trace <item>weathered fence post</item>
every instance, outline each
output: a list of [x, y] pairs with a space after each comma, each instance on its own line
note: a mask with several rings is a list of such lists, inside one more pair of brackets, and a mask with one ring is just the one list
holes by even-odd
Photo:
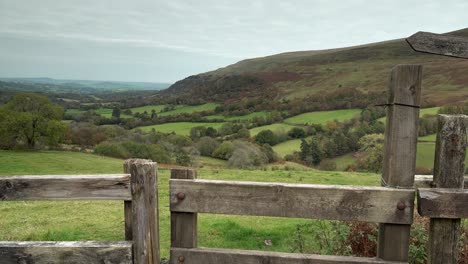
[[[414, 183], [418, 129], [419, 109], [421, 93], [422, 65], [397, 65], [392, 70], [390, 77], [388, 106], [387, 111], [387, 118], [385, 136], [385, 144], [384, 163], [382, 179], [382, 186], [386, 186], [390, 188], [412, 188]], [[411, 225], [390, 224], [382, 223], [379, 226], [378, 257], [384, 260], [395, 261], [408, 261], [410, 229]], [[408, 205], [402, 204], [394, 207], [395, 211], [408, 209]]]
[[[133, 239], [132, 232], [132, 201], [125, 200], [124, 203], [124, 207], [125, 233], [125, 240], [130, 241]], [[124, 169], [124, 173], [129, 174], [130, 174], [130, 161], [132, 160], [126, 160], [123, 167]]]
[[[438, 129], [435, 154], [433, 183], [435, 188], [446, 188], [459, 189], [463, 190], [464, 186], [464, 172], [465, 166], [464, 162], [466, 154], [468, 116], [460, 115], [438, 115]], [[458, 263], [458, 248], [460, 223], [461, 219], [453, 219], [431, 218], [430, 222], [428, 263], [434, 263], [454, 264]]]
[[132, 230], [131, 234], [133, 241], [133, 252], [134, 264], [160, 264], [159, 238], [158, 203], [156, 163], [149, 160], [134, 159], [125, 161], [125, 166], [131, 174], [131, 185], [132, 201], [131, 205], [132, 211], [132, 217], [131, 224]]
[[[171, 247], [182, 248], [197, 248], [197, 213], [183, 213], [171, 212]], [[171, 169], [171, 179], [196, 179], [196, 170], [190, 169]], [[175, 263], [175, 259], [177, 259], [179, 263], [184, 262], [185, 256], [171, 256], [171, 263]], [[175, 196], [170, 198], [173, 199], [181, 200], [185, 199], [185, 193], [177, 193]]]

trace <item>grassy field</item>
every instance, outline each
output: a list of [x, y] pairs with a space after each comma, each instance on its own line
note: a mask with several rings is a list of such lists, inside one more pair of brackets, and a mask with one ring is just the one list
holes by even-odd
[[[107, 118], [111, 118], [113, 109], [107, 108], [99, 108], [93, 111], [102, 116]], [[66, 112], [66, 114], [77, 115], [75, 114], [80, 114], [86, 112], [86, 111], [79, 109], [67, 109]], [[130, 118], [133, 116], [122, 114], [121, 113], [121, 118]]]
[[342, 121], [348, 120], [353, 118], [359, 116], [361, 109], [343, 109], [345, 110], [321, 111], [305, 113], [285, 119], [283, 122], [291, 124], [320, 124], [322, 125], [327, 123], [327, 122], [335, 120]]
[[173, 123], [166, 123], [157, 125], [145, 126], [136, 128], [145, 131], [150, 131], [154, 128], [157, 132], [168, 133], [174, 132], [179, 135], [188, 135], [190, 134], [190, 130], [194, 127], [200, 126], [211, 127], [218, 129], [222, 126], [223, 123], [207, 123], [187, 122], [177, 122]]
[[437, 134], [433, 134], [429, 135], [421, 137], [418, 138], [418, 141], [422, 141], [435, 142], [436, 140], [436, 138]]
[[[420, 113], [419, 116], [422, 117], [425, 115], [436, 115], [440, 107], [431, 107], [433, 108], [428, 108], [420, 109]], [[383, 122], [381, 123], [386, 123], [386, 117], [381, 117], [383, 118], [380, 118], [377, 120]]]
[[129, 109], [133, 112], [131, 113], [138, 113], [136, 112], [143, 113], [146, 111], [149, 114], [151, 114], [152, 110], [155, 110], [158, 115], [160, 111], [164, 109], [165, 105], [148, 105], [146, 106], [145, 106], [133, 108]]
[[278, 144], [274, 146], [273, 145], [273, 150], [282, 157], [287, 156], [285, 155], [291, 154], [295, 151], [300, 151], [301, 139], [295, 139], [293, 140], [289, 140]]
[[276, 124], [267, 125], [254, 128], [253, 128], [249, 130], [250, 132], [251, 137], [253, 137], [263, 130], [272, 130], [273, 132], [278, 131], [283, 131], [287, 133], [290, 129], [294, 128], [295, 126], [287, 124], [281, 123], [274, 123]]
[[[48, 202], [0, 202], [1, 215], [0, 222], [0, 240], [101, 240], [124, 240], [123, 203], [118, 201], [94, 201]], [[213, 215], [199, 214], [199, 246], [209, 247], [232, 248], [293, 252], [296, 241], [294, 235], [296, 228], [300, 225], [309, 225], [317, 233], [323, 232], [323, 228], [330, 224], [328, 221], [278, 218]], [[90, 154], [59, 152], [18, 152], [0, 151], [0, 175], [96, 173], [121, 173], [123, 161], [114, 159], [100, 157]], [[265, 181], [297, 183], [377, 185], [380, 179], [377, 174], [311, 171], [303, 170], [292, 171], [276, 170], [237, 170], [217, 169], [213, 170], [199, 169], [199, 178], [209, 179], [251, 181]], [[161, 252], [162, 256], [167, 258], [169, 254], [170, 231], [169, 226], [170, 221], [168, 189], [169, 170], [159, 168], [159, 185]], [[306, 253], [321, 253], [320, 249], [313, 236], [307, 242]], [[272, 240], [273, 246], [266, 246], [263, 241], [267, 239]]]
[[255, 112], [245, 115], [239, 116], [235, 116], [227, 117], [220, 115], [215, 115], [207, 116], [204, 118], [213, 119], [222, 119], [226, 121], [234, 121], [239, 120], [243, 121], [244, 120], [248, 120], [252, 119], [256, 117], [267, 117], [269, 113], [261, 111], [262, 112]]
[[167, 116], [180, 114], [185, 113], [192, 113], [197, 112], [214, 110], [220, 104], [212, 103], [207, 103], [207, 104], [192, 106], [185, 106], [179, 107], [173, 110], [165, 112], [159, 113], [157, 114], [160, 116]]

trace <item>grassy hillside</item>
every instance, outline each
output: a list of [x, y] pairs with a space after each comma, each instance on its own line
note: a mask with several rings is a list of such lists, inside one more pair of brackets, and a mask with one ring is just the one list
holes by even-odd
[[197, 112], [214, 110], [220, 104], [212, 103], [209, 103], [200, 105], [192, 106], [186, 106], [178, 107], [175, 109], [171, 111], [163, 112], [157, 114], [160, 116], [166, 116], [179, 114], [186, 113], [192, 113]]
[[[284, 99], [303, 98], [307, 96], [320, 95], [326, 93], [356, 89], [362, 92], [364, 97], [367, 92], [386, 92], [390, 69], [396, 64], [420, 64], [424, 66], [423, 84], [424, 88], [422, 97], [423, 105], [439, 105], [459, 103], [464, 103], [468, 95], [468, 79], [465, 71], [468, 66], [468, 60], [426, 54], [413, 51], [404, 39], [394, 40], [346, 48], [318, 51], [307, 51], [291, 52], [259, 58], [248, 59], [217, 70], [189, 77], [174, 84], [161, 94], [175, 96], [181, 98], [201, 98], [214, 101], [239, 101], [246, 97], [263, 98], [280, 101]], [[462, 36], [468, 36], [468, 28], [450, 34]], [[387, 97], [382, 93], [382, 101]]]
[[239, 116], [235, 116], [227, 117], [220, 115], [216, 115], [206, 116], [206, 118], [211, 119], [222, 119], [226, 121], [246, 120], [250, 120], [256, 117], [264, 117], [268, 116], [268, 112], [261, 111], [259, 112], [255, 112], [245, 115]]
[[[0, 240], [37, 240], [41, 241], [82, 240], [124, 240], [123, 202], [117, 201], [94, 201], [48, 202], [0, 202], [1, 224]], [[299, 224], [310, 226], [312, 233], [318, 234], [331, 223], [327, 221], [279, 218], [232, 216], [199, 214], [199, 245], [205, 247], [234, 248], [290, 252], [294, 250], [295, 240], [294, 233]], [[102, 158], [89, 154], [61, 152], [43, 152], [39, 153], [0, 151], [0, 175], [43, 174], [100, 173], [122, 173], [122, 160]], [[212, 170], [200, 169], [198, 177], [205, 179], [252, 181], [265, 181], [298, 183], [378, 185], [380, 176], [374, 174], [312, 171], [299, 170], [295, 171], [267, 170], [226, 170], [220, 169]], [[170, 228], [169, 224], [170, 220], [168, 193], [169, 170], [160, 168], [158, 176], [161, 243], [161, 256], [167, 258], [169, 254]], [[305, 252], [321, 252], [316, 240], [311, 236], [307, 241]], [[264, 240], [271, 239], [274, 246], [265, 246]]]
[[341, 122], [347, 120], [351, 119], [355, 117], [358, 117], [361, 112], [361, 109], [343, 109], [345, 110], [323, 111], [311, 112], [302, 114], [288, 118], [284, 120], [285, 123], [296, 124], [318, 124], [323, 125], [330, 121], [336, 120]]
[[222, 126], [223, 123], [208, 123], [188, 122], [177, 122], [173, 123], [167, 123], [156, 125], [139, 127], [136, 129], [140, 129], [144, 131], [150, 131], [154, 128], [156, 131], [164, 133], [170, 133], [175, 132], [176, 134], [183, 135], [188, 135], [190, 134], [190, 130], [194, 127], [200, 126], [211, 127], [218, 129]]
[[253, 137], [257, 135], [260, 132], [264, 130], [278, 131], [282, 131], [287, 133], [290, 129], [294, 128], [295, 126], [287, 124], [281, 123], [278, 123], [274, 124], [257, 127], [252, 129], [250, 129], [250, 135]]

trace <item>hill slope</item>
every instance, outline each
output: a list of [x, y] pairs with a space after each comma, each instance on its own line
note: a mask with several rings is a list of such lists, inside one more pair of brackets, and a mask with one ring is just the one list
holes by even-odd
[[[176, 83], [160, 94], [190, 102], [205, 101], [228, 102], [238, 101], [242, 98], [258, 98], [279, 100], [293, 100], [325, 93], [347, 93], [347, 91], [359, 91], [362, 95], [386, 90], [389, 71], [395, 64], [424, 64], [423, 95], [423, 104], [427, 106], [460, 103], [464, 103], [468, 97], [468, 60], [426, 54], [413, 51], [404, 39], [395, 40], [346, 48], [318, 51], [306, 51], [292, 52], [259, 58], [245, 60], [221, 69], [188, 77]], [[446, 34], [468, 37], [468, 28]], [[383, 101], [386, 96], [382, 95]]]

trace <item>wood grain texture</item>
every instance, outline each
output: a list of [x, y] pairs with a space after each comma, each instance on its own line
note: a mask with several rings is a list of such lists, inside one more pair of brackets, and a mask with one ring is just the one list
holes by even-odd
[[468, 190], [446, 189], [431, 189], [419, 188], [417, 198], [418, 212], [421, 216], [433, 218], [446, 218], [451, 219], [464, 218], [468, 218]]
[[412, 48], [416, 51], [440, 55], [462, 58], [468, 59], [468, 38], [464, 37], [438, 34], [426, 32], [418, 32], [408, 38], [407, 37], [407, 41]]
[[111, 174], [107, 175], [103, 174], [101, 175], [49, 175], [27, 176], [0, 177], [0, 200], [6, 201], [23, 200], [131, 200], [130, 185], [130, 175], [126, 174]]
[[[387, 107], [387, 117], [384, 148], [384, 159], [382, 179], [382, 185], [395, 188], [412, 188], [414, 184], [414, 180], [416, 161], [416, 151], [418, 132], [419, 112], [419, 108], [421, 96], [422, 65], [397, 65], [391, 70], [388, 92], [389, 95], [387, 103], [394, 104]], [[385, 260], [407, 262], [408, 258], [410, 229], [411, 225], [403, 225], [379, 223], [378, 257]], [[416, 106], [412, 107], [401, 105], [395, 105], [395, 103]]]
[[0, 242], [0, 264], [62, 264], [66, 263], [75, 264], [132, 264], [132, 243], [123, 241], [121, 242], [103, 242], [81, 241], [79, 242]]
[[135, 159], [125, 161], [125, 166], [129, 166], [131, 177], [132, 209], [132, 222], [133, 252], [133, 258], [134, 264], [159, 264], [160, 260], [158, 205], [157, 174], [156, 167], [156, 163], [149, 160]]
[[[125, 201], [124, 202], [124, 212], [125, 232], [125, 240], [129, 241], [133, 240], [132, 227], [132, 217], [133, 219], [132, 212], [132, 204], [131, 200], [127, 200]], [[130, 172], [130, 162], [124, 162], [123, 168], [124, 172], [124, 173], [129, 174]]]
[[[433, 188], [435, 187], [435, 183], [433, 181], [433, 175], [415, 175], [415, 180], [414, 187], [417, 188]], [[468, 178], [466, 175], [464, 178], [464, 189], [468, 189]]]
[[[197, 247], [197, 227], [198, 221], [197, 214], [195, 213], [175, 212], [171, 212], [171, 247], [192, 248]], [[185, 179], [191, 180], [196, 179], [196, 171], [191, 169], [171, 169], [171, 179]]]
[[[171, 248], [171, 253], [174, 257], [170, 263], [173, 264], [229, 264], [280, 264], [401, 264], [404, 262], [397, 262], [385, 261], [373, 258], [346, 257], [342, 256], [309, 255], [307, 254], [281, 253], [275, 252], [236, 250], [200, 248], [188, 249], [182, 248]], [[180, 261], [182, 257], [184, 261]]]
[[[308, 218], [353, 221], [382, 222], [406, 224], [412, 223], [414, 196], [414, 190], [402, 190], [379, 187], [365, 187], [322, 185], [293, 184], [201, 180], [178, 180], [172, 179], [170, 182], [171, 212], [191, 212], [265, 216]], [[397, 203], [404, 203], [407, 207], [401, 211], [397, 209]], [[177, 197], [179, 193], [183, 193], [185, 197], [182, 201]]]
[[[465, 166], [464, 162], [466, 154], [467, 138], [468, 117], [463, 115], [438, 115], [438, 130], [436, 142], [433, 185], [437, 188], [452, 188], [451, 192], [439, 189], [427, 190], [420, 190], [418, 197], [421, 204], [417, 207], [421, 214], [428, 214], [439, 215], [439, 217], [452, 218], [458, 214], [461, 217], [466, 216], [468, 196], [463, 192], [464, 184], [464, 172]], [[441, 263], [454, 264], [458, 263], [458, 245], [460, 237], [460, 219], [439, 219], [432, 218], [430, 221], [429, 238], [428, 263]]]

